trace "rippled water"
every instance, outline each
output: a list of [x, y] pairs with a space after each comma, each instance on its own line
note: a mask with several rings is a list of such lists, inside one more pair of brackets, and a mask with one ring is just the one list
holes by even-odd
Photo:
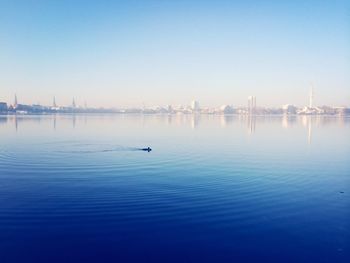
[[[86, 115], [64, 116], [0, 116], [0, 262], [239, 262], [349, 262], [350, 256], [350, 119], [339, 117], [288, 117], [191, 116]], [[154, 149], [150, 153], [137, 149], [149, 146]]]

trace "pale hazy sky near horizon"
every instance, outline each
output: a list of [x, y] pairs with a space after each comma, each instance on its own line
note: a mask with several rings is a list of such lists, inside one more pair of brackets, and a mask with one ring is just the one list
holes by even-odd
[[214, 106], [223, 104], [246, 105], [247, 96], [255, 95], [259, 106], [277, 106], [288, 103], [299, 105], [307, 105], [311, 81], [314, 85], [316, 105], [350, 105], [350, 1], [325, 0], [283, 1], [159, 1], [70, 1], [0, 0], [0, 101], [12, 102], [16, 92], [20, 103], [34, 103], [51, 104], [54, 95], [59, 105], [70, 104], [74, 96], [78, 104], [86, 102], [92, 106], [125, 107], [146, 105], [189, 104], [192, 99], [197, 99], [202, 106]]

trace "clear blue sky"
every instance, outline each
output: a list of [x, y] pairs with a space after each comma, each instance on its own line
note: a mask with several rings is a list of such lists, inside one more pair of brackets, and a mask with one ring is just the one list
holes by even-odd
[[164, 1], [79, 1], [67, 0], [33, 1], [0, 0], [0, 100], [12, 102], [16, 92], [20, 102], [50, 104], [54, 95], [59, 104], [70, 104], [74, 95], [79, 104], [87, 103], [94, 106], [128, 106], [178, 104], [187, 104], [195, 97], [204, 107], [224, 104], [245, 105], [247, 96], [256, 95], [258, 105], [273, 106], [289, 103], [306, 105], [311, 81], [315, 87], [315, 104], [350, 105], [350, 1], [325, 0], [313, 1], [189, 1], [182, 0]]

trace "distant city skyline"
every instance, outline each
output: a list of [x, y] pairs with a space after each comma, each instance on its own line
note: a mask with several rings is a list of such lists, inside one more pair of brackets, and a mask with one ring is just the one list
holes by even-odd
[[213, 107], [225, 104], [240, 106], [247, 105], [248, 96], [255, 96], [257, 106], [278, 107], [284, 104], [294, 104], [298, 106], [310, 105], [309, 95], [312, 84], [314, 88], [313, 105], [350, 106], [350, 33], [349, 29], [350, 11], [350, 1], [329, 1], [188, 1], [22, 1], [16, 0], [0, 2], [0, 37], [1, 41], [0, 58], [0, 100], [12, 104], [17, 93], [19, 103], [52, 105], [54, 96], [57, 105], [71, 105], [73, 97], [77, 105], [97, 107], [149, 107], [157, 105], [187, 105], [193, 100], [199, 101], [202, 106]]
[[[236, 107], [242, 107], [246, 106], [250, 110], [257, 107], [278, 107], [292, 105], [299, 107], [307, 107], [311, 108], [321, 106], [344, 107], [349, 107], [349, 105], [342, 105], [320, 104], [314, 103], [314, 88], [312, 84], [307, 99], [305, 98], [306, 103], [304, 104], [292, 103], [294, 102], [286, 103], [281, 103], [278, 105], [257, 105], [256, 99], [257, 100], [256, 96], [251, 96], [251, 95], [246, 98], [246, 103], [239, 104], [227, 103], [223, 103], [215, 105], [203, 105], [196, 99], [191, 100], [186, 103], [180, 104], [182, 103], [168, 104], [163, 103], [157, 104], [148, 104], [147, 107], [145, 102], [140, 105], [123, 106], [119, 105], [105, 106], [107, 105], [95, 105], [91, 107], [96, 108], [102, 107], [109, 108], [143, 108], [148, 107], [149, 108], [159, 106], [178, 106], [188, 107], [195, 111], [201, 108], [213, 108], [228, 105]], [[75, 96], [71, 98], [71, 103], [65, 104], [61, 104], [57, 102], [56, 96], [53, 96], [51, 103], [40, 103], [40, 101], [34, 102], [23, 101], [18, 102], [18, 98], [17, 93], [15, 93], [12, 102], [0, 99], [0, 102], [6, 102], [10, 106], [16, 106], [17, 104], [32, 105], [40, 105], [54, 107], [82, 107], [87, 108], [87, 101], [76, 102]]]

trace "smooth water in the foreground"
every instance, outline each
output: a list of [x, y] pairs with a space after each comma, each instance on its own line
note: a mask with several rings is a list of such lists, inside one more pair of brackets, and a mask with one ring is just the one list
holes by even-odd
[[[350, 119], [343, 117], [263, 117], [168, 115], [159, 116], [119, 115], [63, 115], [57, 116], [0, 116], [0, 262], [191, 262], [350, 262]], [[149, 146], [153, 148], [151, 152], [137, 150]]]

